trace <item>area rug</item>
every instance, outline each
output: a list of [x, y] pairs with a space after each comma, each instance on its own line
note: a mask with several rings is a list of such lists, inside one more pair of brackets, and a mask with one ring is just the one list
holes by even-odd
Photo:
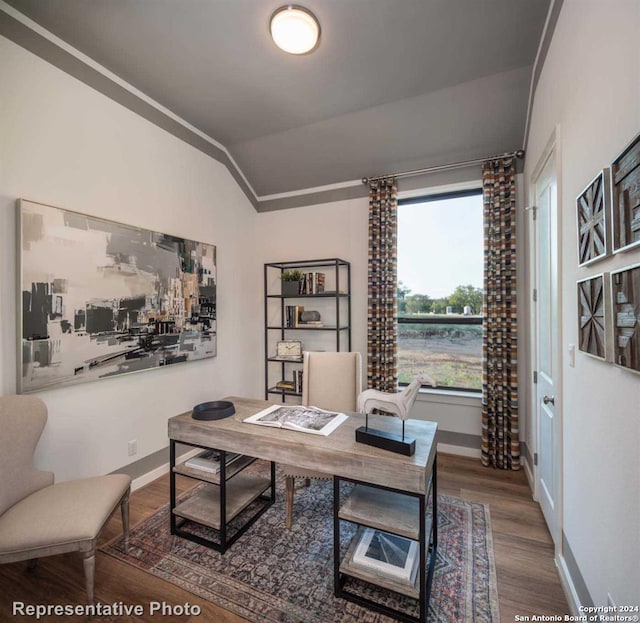
[[[332, 507], [333, 492], [331, 482], [314, 481], [311, 487], [296, 490], [293, 527], [289, 532], [284, 527], [285, 510], [282, 478], [278, 478], [277, 501], [224, 555], [185, 539], [169, 535], [169, 504], [165, 505], [130, 531], [129, 553], [124, 553], [119, 539], [100, 548], [106, 553], [167, 581], [256, 623], [387, 623], [392, 619], [333, 596], [333, 540]], [[489, 511], [486, 505], [447, 496], [438, 496], [438, 548], [428, 618], [429, 623], [499, 623], [497, 587]], [[417, 601], [355, 581], [349, 588], [414, 615]], [[341, 531], [346, 547], [356, 528], [343, 521]], [[192, 531], [209, 538], [217, 536], [215, 531], [193, 524]], [[198, 487], [211, 485], [200, 485], [181, 496], [191, 495]]]

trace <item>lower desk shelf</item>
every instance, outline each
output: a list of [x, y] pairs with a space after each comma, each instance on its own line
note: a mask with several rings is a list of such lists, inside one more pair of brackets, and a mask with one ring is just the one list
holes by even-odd
[[415, 599], [419, 599], [420, 595], [419, 581], [421, 576], [417, 572], [413, 584], [407, 584], [389, 577], [372, 569], [366, 569], [353, 563], [353, 556], [358, 543], [364, 532], [364, 528], [359, 528], [356, 534], [352, 540], [339, 568], [340, 573], [350, 576], [381, 587], [407, 596]]
[[[432, 472], [425, 492], [420, 494], [395, 490], [350, 479], [334, 476], [334, 588], [335, 595], [399, 620], [411, 623], [426, 623], [437, 550], [437, 456], [434, 456]], [[353, 562], [354, 554], [365, 527], [404, 537], [416, 542], [419, 549], [416, 575], [413, 584], [405, 583], [382, 572]], [[351, 577], [417, 600], [417, 615], [394, 608], [351, 590], [347, 582]], [[358, 525], [358, 529], [346, 552], [342, 555], [340, 524], [344, 521]], [[341, 504], [340, 485], [344, 481], [355, 485], [345, 503]], [[431, 498], [430, 512], [427, 516], [429, 498]]]
[[[202, 524], [220, 531], [222, 525], [220, 513], [220, 500], [221, 492], [220, 487], [212, 485], [205, 485], [205, 487], [175, 507], [172, 512], [178, 516]], [[225, 523], [228, 523], [262, 494], [271, 487], [271, 483], [269, 479], [242, 473], [234, 477], [226, 486], [226, 513]]]
[[[213, 474], [187, 467], [184, 463], [176, 464], [176, 443], [206, 450], [215, 449], [182, 441], [170, 440], [170, 533], [214, 549], [223, 553], [275, 502], [275, 462], [270, 462], [270, 478], [245, 473], [244, 469], [255, 461], [253, 457], [243, 456], [226, 465], [226, 451], [219, 450], [221, 469], [219, 473]], [[176, 485], [176, 475], [204, 482], [201, 488], [185, 500], [177, 504]], [[182, 527], [189, 527], [187, 522], [193, 522], [220, 532], [217, 541]], [[249, 517], [237, 520], [242, 524], [233, 527], [231, 537], [228, 524], [258, 499], [261, 503]]]

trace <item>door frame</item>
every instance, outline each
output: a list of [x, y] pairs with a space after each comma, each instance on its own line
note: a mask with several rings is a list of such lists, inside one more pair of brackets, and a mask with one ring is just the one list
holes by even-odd
[[[562, 366], [563, 352], [562, 309], [562, 189], [560, 139], [560, 126], [556, 125], [540, 157], [529, 178], [529, 233], [528, 276], [529, 324], [528, 339], [530, 347], [530, 356], [529, 363], [531, 371], [537, 371], [537, 305], [533, 300], [533, 291], [537, 284], [537, 227], [535, 219], [536, 186], [543, 170], [550, 158], [555, 158], [554, 166], [556, 178], [556, 209], [555, 220], [556, 234], [555, 247], [557, 251], [557, 289], [555, 293], [557, 301], [557, 316], [555, 320], [558, 339], [558, 347], [555, 357], [554, 366], [558, 376], [553, 380], [557, 387], [555, 409], [555, 416], [557, 420], [557, 455], [556, 459], [557, 497], [556, 503], [557, 515], [557, 523], [555, 530], [549, 529], [554, 542], [556, 562], [562, 554], [563, 510], [563, 374]], [[533, 383], [533, 373], [530, 378], [531, 386], [529, 401], [532, 448], [530, 454], [534, 464], [530, 466], [533, 478], [533, 498], [539, 501], [539, 490], [538, 467], [533, 460], [539, 449], [539, 410], [537, 385]]]

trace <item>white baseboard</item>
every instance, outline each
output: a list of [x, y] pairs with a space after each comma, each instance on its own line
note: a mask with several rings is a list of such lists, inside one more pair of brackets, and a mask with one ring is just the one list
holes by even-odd
[[456, 455], [477, 458], [481, 458], [481, 449], [470, 448], [462, 446], [453, 445], [441, 443], [438, 443], [437, 446], [438, 451], [443, 453]]
[[531, 465], [529, 463], [526, 456], [522, 456], [522, 463], [531, 491], [534, 492], [535, 490], [534, 481], [534, 477]]
[[[134, 491], [152, 482], [158, 478], [169, 472], [169, 462], [168, 462], [133, 480], [131, 486], [131, 490]], [[187, 460], [203, 450], [200, 448], [195, 448], [180, 456], [181, 461], [183, 460]]]
[[583, 614], [580, 610], [581, 604], [574, 584], [563, 556], [561, 555], [557, 555], [555, 561], [558, 570], [562, 586], [570, 611], [573, 616], [577, 616], [579, 614]]

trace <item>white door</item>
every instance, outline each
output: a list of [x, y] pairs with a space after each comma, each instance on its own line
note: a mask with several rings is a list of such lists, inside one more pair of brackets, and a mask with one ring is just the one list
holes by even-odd
[[537, 424], [536, 438], [537, 465], [535, 469], [535, 491], [556, 547], [560, 547], [561, 510], [560, 505], [560, 440], [561, 430], [559, 422], [560, 408], [560, 338], [558, 241], [559, 229], [558, 225], [557, 186], [555, 150], [552, 148], [534, 175], [533, 182], [534, 195], [535, 269], [535, 291], [533, 295], [535, 311], [535, 369], [537, 373], [537, 382], [533, 391]]

